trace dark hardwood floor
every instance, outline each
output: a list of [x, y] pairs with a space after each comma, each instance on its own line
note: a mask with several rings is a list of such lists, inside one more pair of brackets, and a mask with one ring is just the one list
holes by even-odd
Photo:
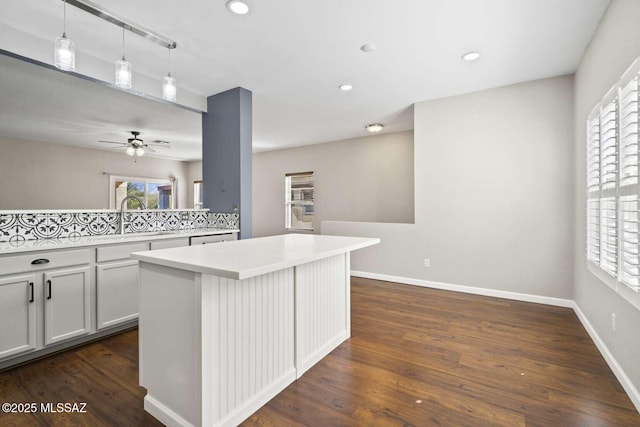
[[300, 425], [417, 426], [640, 426], [640, 416], [571, 309], [409, 286], [352, 277], [352, 337], [245, 422], [244, 426]]
[[[640, 426], [640, 416], [572, 311], [568, 309], [354, 278], [352, 282], [352, 337], [247, 420], [243, 426], [601, 426]], [[144, 390], [138, 386], [136, 329], [109, 338], [0, 373], [0, 402], [55, 402], [87, 403], [85, 414], [0, 414], [0, 426], [155, 426], [160, 424], [143, 410]]]

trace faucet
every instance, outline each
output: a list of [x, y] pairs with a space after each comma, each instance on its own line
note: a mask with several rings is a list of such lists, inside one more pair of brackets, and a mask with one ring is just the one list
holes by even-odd
[[139, 204], [139, 206], [140, 210], [144, 210], [145, 206], [143, 202], [137, 196], [129, 195], [128, 195], [121, 201], [120, 214], [120, 234], [124, 234], [125, 233], [125, 229], [124, 212], [125, 205], [127, 201], [127, 200], [132, 199], [136, 200]]

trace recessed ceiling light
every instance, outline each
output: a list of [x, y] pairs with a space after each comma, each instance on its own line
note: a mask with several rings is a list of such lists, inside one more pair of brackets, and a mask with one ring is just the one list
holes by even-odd
[[341, 84], [339, 87], [340, 90], [343, 91], [349, 91], [353, 89], [353, 86], [350, 84]]
[[476, 51], [472, 51], [464, 54], [461, 58], [466, 61], [473, 61], [477, 60], [480, 56], [480, 53]]
[[375, 45], [371, 43], [369, 43], [362, 45], [360, 48], [361, 51], [367, 53], [374, 51], [376, 48], [376, 46]]
[[380, 132], [383, 128], [384, 127], [382, 124], [378, 123], [373, 123], [375, 124], [370, 124], [366, 126], [365, 127], [368, 132], [373, 133]]
[[249, 10], [249, 7], [247, 3], [243, 1], [239, 0], [229, 0], [226, 4], [226, 6], [231, 12], [235, 14], [242, 15], [247, 14]]

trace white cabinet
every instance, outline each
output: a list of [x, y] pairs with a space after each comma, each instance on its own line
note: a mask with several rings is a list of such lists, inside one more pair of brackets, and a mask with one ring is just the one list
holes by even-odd
[[121, 324], [138, 318], [138, 262], [129, 258], [131, 252], [145, 251], [149, 249], [149, 242], [138, 242], [100, 247], [96, 248], [96, 328], [100, 330]]
[[97, 328], [98, 330], [116, 325], [134, 319], [138, 318], [138, 261], [128, 259], [121, 261], [102, 264], [98, 264], [96, 268], [97, 302]]
[[[189, 246], [191, 237], [182, 235], [167, 238], [136, 241], [124, 240], [72, 248], [37, 250], [26, 252], [0, 254], [0, 369], [77, 344], [108, 333], [135, 325], [139, 315], [138, 290], [138, 262], [129, 258], [132, 252]], [[232, 232], [221, 236], [206, 236], [215, 240], [235, 239], [236, 234]]]
[[9, 276], [0, 279], [0, 359], [36, 349], [36, 323], [35, 284], [36, 278], [35, 274]]
[[68, 250], [44, 252], [0, 257], [0, 360], [7, 359], [30, 351], [42, 349], [47, 346], [79, 336], [91, 333], [91, 295], [90, 258], [89, 249]]
[[87, 334], [91, 331], [90, 322], [90, 289], [89, 266], [52, 271], [44, 273], [44, 345], [51, 345], [72, 338]]
[[191, 237], [190, 242], [191, 246], [203, 244], [218, 243], [228, 241], [237, 240], [237, 233], [226, 233], [224, 234], [219, 234], [203, 236]]
[[181, 247], [188, 246], [190, 245], [190, 241], [188, 237], [183, 237], [185, 238], [172, 239], [153, 241], [151, 243], [151, 250], [163, 249]]
[[[96, 313], [97, 329], [100, 330], [121, 324], [138, 318], [139, 307], [138, 302], [138, 262], [129, 258], [131, 252], [145, 251], [149, 249], [149, 242], [138, 242], [96, 248], [96, 298], [97, 308]], [[150, 245], [152, 250], [185, 246], [189, 246], [189, 238], [182, 238], [152, 241]]]

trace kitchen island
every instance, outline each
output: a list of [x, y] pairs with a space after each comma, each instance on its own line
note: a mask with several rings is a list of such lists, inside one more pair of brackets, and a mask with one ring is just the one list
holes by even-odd
[[145, 410], [168, 426], [229, 426], [239, 424], [350, 336], [350, 252], [379, 243], [379, 239], [350, 237], [290, 234], [201, 246], [134, 253], [131, 257], [140, 261], [140, 318], [139, 322], [140, 368], [140, 385], [147, 389], [144, 404]]

